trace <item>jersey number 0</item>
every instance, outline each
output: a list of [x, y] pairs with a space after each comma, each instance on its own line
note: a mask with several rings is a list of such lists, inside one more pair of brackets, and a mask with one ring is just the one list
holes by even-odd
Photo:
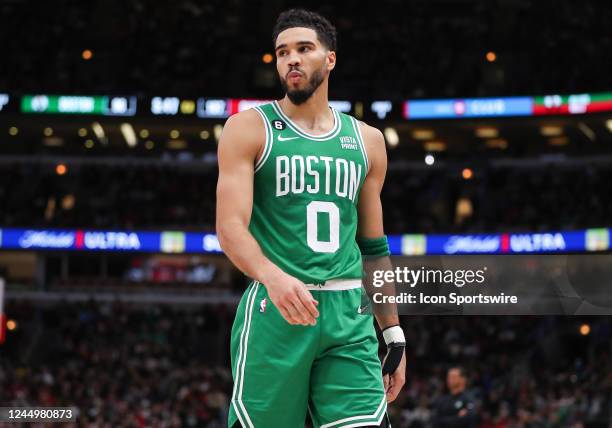
[[[339, 220], [340, 218], [338, 206], [332, 202], [318, 201], [312, 201], [307, 206], [307, 244], [313, 251], [321, 253], [333, 253], [339, 249]], [[329, 218], [329, 241], [323, 241], [318, 239], [318, 234], [319, 230], [318, 223], [318, 213], [328, 214]]]

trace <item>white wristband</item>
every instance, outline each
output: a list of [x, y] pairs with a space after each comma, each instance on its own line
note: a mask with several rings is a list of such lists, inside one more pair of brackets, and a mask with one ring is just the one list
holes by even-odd
[[399, 326], [394, 326], [386, 329], [382, 332], [386, 345], [393, 343], [405, 343], [405, 337], [402, 328]]

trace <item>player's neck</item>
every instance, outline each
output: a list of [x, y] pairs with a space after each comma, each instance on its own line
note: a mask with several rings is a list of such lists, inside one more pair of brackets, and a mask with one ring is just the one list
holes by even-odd
[[294, 105], [286, 95], [279, 103], [284, 113], [293, 121], [306, 130], [314, 132], [324, 132], [331, 129], [334, 125], [334, 117], [329, 107], [327, 92], [327, 88], [324, 88], [322, 83], [307, 101], [299, 105]]

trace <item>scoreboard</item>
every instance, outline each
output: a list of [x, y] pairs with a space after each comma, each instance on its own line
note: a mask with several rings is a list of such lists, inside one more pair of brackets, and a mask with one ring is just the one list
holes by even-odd
[[113, 116], [132, 116], [136, 115], [137, 103], [136, 97], [84, 96], [60, 95], [26, 95], [21, 98], [21, 113], [71, 114], [83, 114]]
[[[332, 100], [328, 103], [338, 111], [371, 120], [419, 120], [475, 118], [520, 116], [569, 115], [585, 114], [612, 111], [612, 92], [516, 97], [441, 99], [395, 101], [387, 100]], [[271, 101], [267, 99], [188, 97], [161, 96], [145, 97], [136, 96], [27, 94], [19, 96], [8, 93], [0, 93], [0, 114], [45, 114], [50, 115], [61, 114], [107, 116], [174, 116], [195, 117], [205, 119], [223, 119], [254, 106]]]
[[560, 95], [551, 95], [539, 97], [535, 97], [533, 111], [533, 115], [556, 115], [581, 114], [601, 112], [612, 111], [612, 92], [607, 93], [592, 94]]

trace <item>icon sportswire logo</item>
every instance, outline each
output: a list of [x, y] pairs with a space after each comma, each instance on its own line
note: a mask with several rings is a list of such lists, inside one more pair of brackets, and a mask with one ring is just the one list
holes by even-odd
[[283, 137], [280, 135], [278, 135], [278, 141], [287, 141], [299, 138], [299, 137], [295, 136], [297, 137]]

